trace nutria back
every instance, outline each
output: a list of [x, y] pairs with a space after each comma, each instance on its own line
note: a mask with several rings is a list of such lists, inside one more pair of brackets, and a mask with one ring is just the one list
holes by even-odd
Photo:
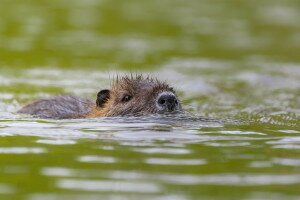
[[94, 107], [94, 103], [90, 100], [86, 98], [82, 98], [77, 96], [69, 95], [56, 96], [44, 99], [39, 100], [25, 106], [20, 110], [18, 112], [20, 113], [27, 114], [31, 115], [35, 117], [42, 118], [65, 119], [70, 118], [79, 118], [85, 115], [91, 111]]

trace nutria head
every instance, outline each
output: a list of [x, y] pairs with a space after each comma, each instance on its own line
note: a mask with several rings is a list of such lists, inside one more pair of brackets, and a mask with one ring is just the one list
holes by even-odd
[[113, 81], [111, 90], [102, 90], [98, 93], [96, 102], [99, 115], [106, 116], [121, 116], [130, 115], [135, 116], [152, 114], [159, 113], [175, 113], [181, 110], [181, 106], [179, 102], [178, 98], [173, 88], [164, 82], [161, 82], [156, 79], [141, 76], [141, 75], [135, 76], [125, 76], [120, 78], [118, 77]]

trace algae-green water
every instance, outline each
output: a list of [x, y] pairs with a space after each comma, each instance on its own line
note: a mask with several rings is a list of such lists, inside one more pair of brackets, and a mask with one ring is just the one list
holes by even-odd
[[[51, 200], [99, 200], [200, 200], [263, 200], [300, 199], [300, 22], [300, 2], [296, 0], [253, 0], [247, 1], [229, 0], [43, 0], [2, 0], [0, 7], [0, 199]], [[184, 116], [55, 120], [37, 119], [15, 113], [21, 106], [36, 99], [59, 94], [74, 94], [94, 99], [100, 89], [108, 88], [114, 76], [139, 73], [156, 77], [167, 82], [177, 90], [184, 108], [188, 114]]]

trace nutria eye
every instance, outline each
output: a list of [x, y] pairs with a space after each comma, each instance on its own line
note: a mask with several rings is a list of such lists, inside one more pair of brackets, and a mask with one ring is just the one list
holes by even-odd
[[127, 102], [131, 100], [132, 96], [126, 95], [122, 98], [122, 102]]

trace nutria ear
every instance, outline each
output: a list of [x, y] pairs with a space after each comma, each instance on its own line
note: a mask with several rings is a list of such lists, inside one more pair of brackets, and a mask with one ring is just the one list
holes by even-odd
[[110, 97], [110, 90], [100, 90], [102, 91], [98, 92], [97, 96], [96, 105], [99, 107], [103, 107], [104, 105]]

